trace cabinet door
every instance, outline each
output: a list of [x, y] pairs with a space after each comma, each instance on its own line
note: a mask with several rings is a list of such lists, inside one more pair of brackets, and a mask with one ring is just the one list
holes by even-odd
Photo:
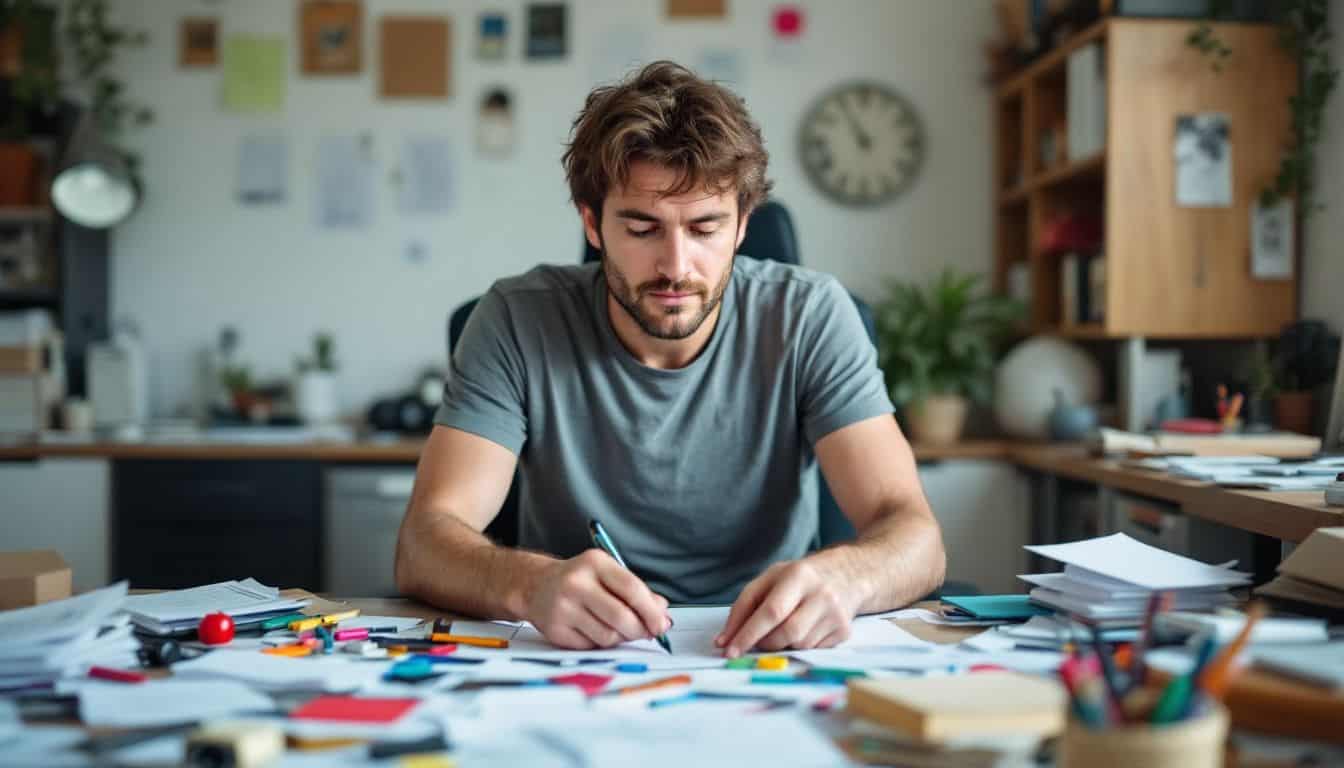
[[1021, 593], [1024, 586], [1015, 576], [1025, 572], [1026, 554], [1023, 546], [1029, 543], [1030, 520], [1029, 488], [1026, 480], [1010, 463], [989, 461], [955, 460], [928, 463], [919, 465], [919, 475], [932, 509], [941, 526], [948, 560], [947, 580], [970, 584], [984, 593]]
[[270, 586], [321, 589], [320, 481], [317, 462], [272, 461], [121, 460], [114, 463], [115, 571], [118, 578], [130, 578], [132, 587], [181, 588], [251, 576]]
[[33, 462], [0, 463], [0, 541], [0, 550], [52, 549], [59, 553], [71, 567], [73, 589], [79, 591], [105, 586], [109, 581], [109, 465], [104, 459], [45, 459]]
[[[1250, 206], [1275, 177], [1284, 147], [1292, 134], [1288, 99], [1297, 89], [1296, 65], [1279, 45], [1277, 28], [1269, 25], [1215, 24], [1216, 33], [1234, 52], [1215, 73], [1208, 59], [1186, 43], [1193, 21], [1112, 20], [1108, 37], [1108, 173], [1106, 194], [1107, 330], [1114, 334], [1187, 337], [1272, 335], [1297, 316], [1295, 282], [1252, 279], [1250, 268]], [[1233, 199], [1229, 207], [1183, 207], [1176, 204], [1175, 124], [1178, 116], [1217, 112], [1227, 117]]]

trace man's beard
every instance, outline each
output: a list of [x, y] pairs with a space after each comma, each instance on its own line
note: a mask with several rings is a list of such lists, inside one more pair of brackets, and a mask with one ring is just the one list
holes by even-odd
[[[682, 340], [694, 334], [719, 305], [732, 273], [731, 261], [720, 281], [711, 292], [705, 284], [686, 281], [675, 282], [665, 279], [646, 282], [632, 290], [628, 281], [602, 249], [602, 265], [609, 292], [646, 335], [661, 340]], [[700, 310], [669, 326], [661, 325], [659, 320], [672, 316], [687, 314], [687, 307], [669, 306], [658, 310], [650, 311], [641, 304], [643, 298], [653, 292], [693, 293], [701, 297]]]

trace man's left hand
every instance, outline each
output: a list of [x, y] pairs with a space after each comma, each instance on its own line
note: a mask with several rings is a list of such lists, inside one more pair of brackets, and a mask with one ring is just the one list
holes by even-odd
[[715, 639], [716, 645], [724, 649], [726, 658], [735, 658], [754, 648], [771, 651], [788, 648], [805, 649], [832, 647], [848, 639], [851, 621], [857, 610], [859, 599], [842, 579], [814, 557], [775, 564], [746, 586], [732, 607], [725, 628]]

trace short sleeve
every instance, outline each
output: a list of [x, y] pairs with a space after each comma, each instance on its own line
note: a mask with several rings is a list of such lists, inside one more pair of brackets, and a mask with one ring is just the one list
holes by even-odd
[[507, 304], [499, 292], [493, 288], [483, 296], [473, 310], [454, 349], [445, 383], [443, 400], [435, 416], [435, 423], [472, 433], [492, 441], [517, 454], [521, 451], [527, 435], [525, 367]]
[[852, 298], [836, 279], [830, 278], [814, 291], [805, 305], [799, 336], [799, 391], [802, 425], [807, 439], [813, 444], [832, 432], [854, 423], [894, 411], [877, 358], [876, 352]]

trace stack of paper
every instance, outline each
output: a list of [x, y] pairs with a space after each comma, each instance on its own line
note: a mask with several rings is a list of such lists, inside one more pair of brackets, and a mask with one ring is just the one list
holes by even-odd
[[0, 691], [51, 685], [60, 678], [84, 673], [92, 665], [122, 667], [135, 665], [139, 645], [124, 617], [116, 616], [126, 599], [127, 583], [121, 583], [60, 601], [0, 613]]
[[207, 613], [224, 612], [235, 618], [236, 623], [241, 624], [291, 612], [308, 605], [310, 601], [280, 598], [278, 588], [269, 587], [249, 578], [241, 581], [224, 582], [188, 589], [133, 596], [126, 599], [126, 609], [135, 625], [150, 633], [164, 635], [194, 630]]
[[1141, 543], [1121, 533], [1066, 544], [1025, 547], [1029, 551], [1066, 564], [1063, 573], [1021, 575], [1022, 579], [1036, 585], [1029, 594], [1033, 601], [1099, 624], [1114, 626], [1135, 625], [1141, 620], [1150, 596], [1157, 590], [1173, 594], [1173, 609], [1191, 611], [1208, 610], [1234, 601], [1227, 588], [1249, 584], [1250, 576], [1223, 566], [1210, 565]]

